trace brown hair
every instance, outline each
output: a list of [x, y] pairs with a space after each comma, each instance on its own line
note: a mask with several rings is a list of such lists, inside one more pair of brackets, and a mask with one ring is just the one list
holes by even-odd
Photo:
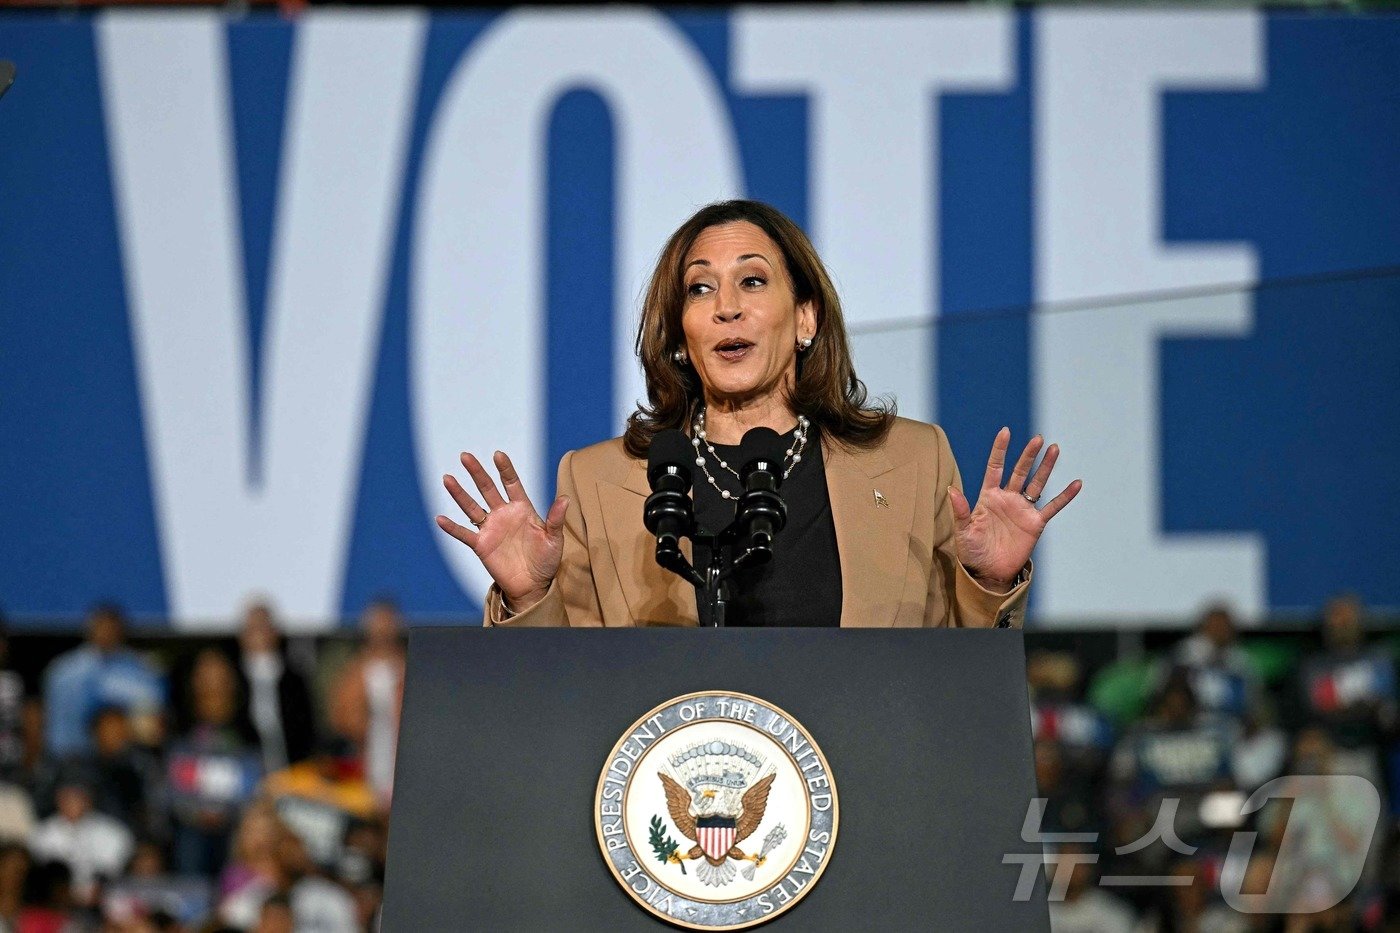
[[804, 232], [791, 219], [767, 204], [750, 200], [732, 200], [706, 205], [679, 227], [662, 249], [646, 292], [635, 347], [645, 373], [648, 403], [629, 416], [623, 446], [631, 457], [645, 457], [654, 434], [667, 429], [687, 427], [703, 400], [703, 390], [695, 370], [687, 363], [677, 363], [671, 355], [684, 344], [682, 321], [685, 297], [683, 260], [702, 231], [710, 227], [749, 221], [768, 235], [779, 248], [798, 303], [812, 301], [818, 325], [811, 346], [798, 356], [797, 378], [788, 401], [794, 412], [805, 415], [829, 437], [849, 446], [868, 447], [883, 441], [894, 419], [894, 403], [867, 404], [867, 390], [854, 371], [839, 298], [822, 261]]

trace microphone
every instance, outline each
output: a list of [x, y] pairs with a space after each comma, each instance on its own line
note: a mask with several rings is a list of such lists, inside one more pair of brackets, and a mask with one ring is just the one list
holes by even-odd
[[5, 93], [13, 83], [16, 75], [16, 67], [12, 61], [0, 60], [0, 97], [3, 97]]
[[676, 428], [658, 432], [653, 438], [649, 449], [647, 476], [652, 492], [645, 501], [643, 518], [646, 529], [657, 537], [656, 560], [664, 568], [675, 569], [686, 563], [680, 549], [680, 540], [694, 533], [695, 523], [693, 503], [689, 495], [692, 483], [690, 464], [694, 458], [692, 444], [683, 432]]
[[778, 492], [781, 483], [785, 451], [781, 437], [770, 428], [760, 427], [747, 431], [741, 442], [741, 452], [747, 457], [739, 473], [744, 490], [739, 500], [736, 516], [736, 524], [742, 541], [752, 553], [749, 562], [761, 563], [771, 559], [773, 538], [785, 525], [787, 516], [785, 504]]

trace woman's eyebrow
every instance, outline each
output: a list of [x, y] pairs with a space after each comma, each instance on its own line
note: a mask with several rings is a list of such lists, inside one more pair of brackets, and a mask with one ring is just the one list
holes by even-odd
[[[737, 257], [736, 262], [743, 262], [752, 259], [758, 259], [763, 261], [772, 267], [772, 263], [764, 254], [750, 253]], [[712, 265], [707, 259], [697, 258], [688, 263], [685, 268], [688, 270], [690, 267], [698, 265], [708, 267]]]

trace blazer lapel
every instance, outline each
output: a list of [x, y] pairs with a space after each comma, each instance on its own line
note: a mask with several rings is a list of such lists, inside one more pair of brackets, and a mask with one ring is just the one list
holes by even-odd
[[883, 450], [848, 450], [834, 442], [825, 442], [823, 449], [828, 490], [837, 540], [843, 594], [841, 620], [842, 627], [871, 627], [892, 626], [896, 620], [905, 583], [916, 491], [917, 463], [894, 465]]
[[[597, 480], [597, 489], [605, 526], [607, 543], [617, 572], [620, 586], [634, 625], [699, 625], [693, 585], [660, 566], [655, 561], [655, 539], [642, 524], [643, 501], [650, 491], [646, 478], [645, 462], [630, 461], [625, 475]], [[687, 540], [682, 546], [687, 558], [691, 558], [690, 544]]]

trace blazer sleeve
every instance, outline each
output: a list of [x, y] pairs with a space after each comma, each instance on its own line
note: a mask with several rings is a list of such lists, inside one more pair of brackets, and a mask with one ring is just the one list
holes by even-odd
[[952, 507], [946, 491], [950, 485], [963, 490], [960, 474], [945, 433], [941, 427], [934, 426], [937, 440], [936, 462], [933, 494], [935, 498], [934, 571], [930, 575], [924, 623], [925, 627], [1023, 627], [1033, 565], [1029, 561], [1010, 593], [1002, 594], [986, 589], [974, 579], [956, 555]]
[[572, 451], [564, 455], [559, 467], [557, 485], [558, 493], [570, 499], [564, 525], [564, 548], [560, 567], [545, 596], [535, 605], [513, 615], [506, 613], [502, 592], [494, 582], [488, 592], [484, 609], [484, 625], [490, 627], [597, 627], [603, 625], [602, 614], [592, 574], [583, 504], [580, 500]]

